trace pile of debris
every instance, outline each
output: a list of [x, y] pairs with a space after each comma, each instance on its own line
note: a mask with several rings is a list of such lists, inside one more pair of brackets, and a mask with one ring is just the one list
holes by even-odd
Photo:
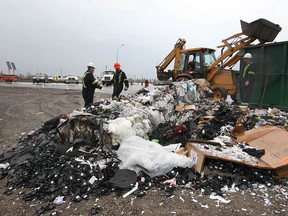
[[[228, 190], [243, 190], [259, 186], [268, 187], [286, 184], [282, 178], [288, 175], [288, 146], [284, 141], [287, 137], [287, 113], [277, 109], [251, 109], [240, 107], [224, 101], [212, 100], [209, 96], [209, 86], [205, 80], [192, 80], [165, 86], [159, 86], [152, 91], [139, 94], [132, 94], [119, 100], [100, 100], [87, 109], [76, 110], [72, 113], [58, 116], [46, 122], [41, 128], [26, 135], [15, 148], [0, 157], [0, 179], [7, 179], [5, 195], [11, 195], [15, 189], [30, 188], [30, 192], [20, 193], [25, 201], [36, 199], [51, 201], [51, 205], [38, 209], [38, 214], [53, 209], [53, 205], [60, 203], [65, 196], [76, 202], [87, 199], [91, 196], [100, 196], [113, 192], [125, 198], [132, 193], [139, 197], [144, 196], [149, 189], [157, 187], [162, 189], [167, 197], [172, 195], [176, 188], [189, 188], [200, 189], [205, 195], [220, 196]], [[101, 209], [93, 209], [97, 212]]]

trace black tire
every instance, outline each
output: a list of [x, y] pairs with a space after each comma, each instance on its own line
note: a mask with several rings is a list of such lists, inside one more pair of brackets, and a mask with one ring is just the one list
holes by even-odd
[[235, 102], [237, 102], [237, 94], [234, 94], [230, 95], [231, 99]]
[[212, 91], [214, 92], [214, 99], [222, 99], [222, 98], [226, 100], [227, 98], [227, 92], [225, 88], [221, 86], [218, 86], [214, 87]]

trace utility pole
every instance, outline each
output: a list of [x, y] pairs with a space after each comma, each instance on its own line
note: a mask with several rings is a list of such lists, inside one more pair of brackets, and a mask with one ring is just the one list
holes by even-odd
[[118, 47], [116, 57], [116, 62], [118, 62], [118, 55], [119, 49], [123, 46], [125, 45], [123, 44], [122, 44]]

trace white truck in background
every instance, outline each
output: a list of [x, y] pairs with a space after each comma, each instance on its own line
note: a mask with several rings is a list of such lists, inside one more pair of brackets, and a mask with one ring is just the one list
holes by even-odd
[[114, 75], [114, 71], [107, 70], [103, 72], [102, 80], [102, 84], [104, 85], [108, 83], [112, 80]]
[[68, 84], [72, 83], [79, 84], [79, 76], [72, 75], [68, 75], [67, 74], [66, 79], [64, 83]]

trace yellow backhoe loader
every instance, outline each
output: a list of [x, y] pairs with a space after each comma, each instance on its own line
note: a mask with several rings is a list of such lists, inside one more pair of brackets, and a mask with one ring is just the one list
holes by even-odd
[[[214, 93], [214, 98], [218, 99], [222, 98], [226, 99], [228, 94], [235, 97], [237, 92], [236, 79], [235, 74], [232, 68], [240, 59], [240, 49], [251, 44], [256, 40], [258, 40], [258, 44], [262, 44], [273, 41], [281, 30], [280, 26], [265, 19], [259, 19], [250, 23], [240, 20], [241, 24], [242, 32], [222, 40], [222, 44], [217, 48], [221, 48], [221, 53], [216, 59], [215, 54], [215, 49], [201, 47], [197, 48], [184, 49], [185, 39], [179, 39], [176, 43], [173, 49], [160, 64], [156, 66], [157, 72], [157, 76], [160, 81], [168, 81], [171, 77], [173, 82], [198, 78], [204, 78], [208, 80]], [[165, 70], [174, 59], [174, 66], [172, 70], [165, 71]]]

